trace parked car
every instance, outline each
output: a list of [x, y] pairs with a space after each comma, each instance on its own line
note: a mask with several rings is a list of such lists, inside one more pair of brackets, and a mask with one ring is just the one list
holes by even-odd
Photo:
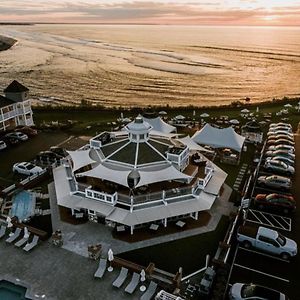
[[271, 160], [267, 160], [264, 165], [264, 167], [268, 172], [285, 174], [286, 175], [290, 176], [294, 175], [295, 171], [294, 167], [291, 166], [281, 161]]
[[273, 135], [270, 135], [267, 137], [268, 141], [269, 139], [273, 140], [271, 139], [277, 139], [275, 140], [279, 139], [283, 139], [294, 142], [294, 137], [289, 137], [291, 136], [281, 134], [277, 135], [275, 134], [271, 134]]
[[292, 184], [290, 179], [286, 177], [276, 175], [273, 175], [269, 176], [260, 176], [257, 180], [257, 184], [264, 187], [272, 188], [280, 190], [284, 190], [286, 191], [291, 189]]
[[13, 172], [20, 173], [18, 174], [29, 175], [27, 176], [38, 174], [42, 172], [43, 170], [42, 168], [33, 164], [29, 162], [21, 162], [19, 163], [15, 163], [13, 166]]
[[294, 139], [294, 135], [291, 133], [287, 132], [283, 130], [279, 130], [273, 131], [274, 130], [270, 131], [267, 134], [268, 137], [273, 135], [276, 136], [281, 135], [286, 136], [290, 138]]
[[278, 139], [269, 139], [267, 140], [267, 144], [268, 146], [273, 145], [277, 145], [281, 144], [293, 146], [295, 145], [294, 141], [292, 141], [282, 138]]
[[229, 299], [232, 300], [255, 300], [253, 299], [260, 300], [288, 300], [288, 297], [282, 293], [278, 291], [262, 286], [254, 284], [238, 283], [234, 283], [236, 284], [233, 284], [229, 292]]
[[0, 150], [3, 150], [7, 148], [7, 146], [5, 142], [1, 140], [0, 141]]
[[38, 134], [37, 130], [31, 127], [27, 126], [20, 126], [16, 128], [17, 129], [15, 130], [23, 133], [30, 137], [35, 136]]
[[284, 214], [288, 214], [296, 210], [296, 202], [293, 197], [288, 195], [280, 194], [273, 193], [273, 194], [257, 194], [254, 200], [254, 205], [258, 207], [260, 209], [275, 210], [279, 212], [283, 212]]
[[271, 128], [274, 127], [279, 127], [279, 126], [288, 128], [292, 128], [291, 124], [286, 123], [282, 122], [277, 122], [279, 123], [271, 123], [269, 127]]
[[294, 167], [294, 160], [289, 158], [290, 157], [282, 156], [278, 155], [280, 156], [268, 157], [267, 156], [266, 161], [271, 161], [269, 160], [276, 161], [281, 161], [285, 163], [290, 166]]
[[6, 144], [7, 145], [15, 145], [21, 142], [19, 141], [21, 140], [14, 138], [16, 137], [5, 136], [4, 135], [3, 140]]
[[276, 126], [278, 127], [273, 127], [269, 128], [268, 132], [281, 131], [287, 132], [292, 134], [293, 132], [292, 128], [288, 127], [280, 126]]
[[5, 137], [9, 138], [13, 138], [16, 139], [20, 141], [24, 141], [28, 140], [28, 136], [25, 134], [21, 132], [17, 131], [16, 132], [12, 132], [5, 135]]
[[50, 151], [53, 152], [62, 157], [66, 157], [68, 155], [67, 151], [63, 148], [55, 146], [51, 146], [53, 147], [50, 147]]
[[42, 151], [37, 154], [36, 159], [39, 161], [48, 162], [52, 162], [59, 161], [61, 158], [61, 156], [51, 151]]
[[295, 148], [292, 146], [281, 144], [283, 145], [279, 144], [281, 145], [277, 145], [269, 146], [267, 150], [270, 151], [285, 150], [291, 153], [294, 153], [295, 152]]
[[276, 231], [262, 226], [257, 227], [247, 226], [240, 226], [238, 230], [237, 237], [238, 242], [246, 248], [250, 248], [253, 247], [257, 249], [277, 255], [281, 256], [281, 258], [287, 260], [293, 257], [297, 254], [297, 243], [293, 240], [287, 238]]
[[267, 151], [265, 154], [266, 158], [267, 157], [282, 156], [287, 157], [293, 160], [295, 160], [295, 154], [291, 153], [286, 150], [277, 150], [275, 151]]

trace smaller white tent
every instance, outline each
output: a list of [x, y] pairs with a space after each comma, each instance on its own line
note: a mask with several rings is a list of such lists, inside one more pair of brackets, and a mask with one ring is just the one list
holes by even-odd
[[153, 127], [153, 130], [165, 133], [169, 133], [176, 132], [176, 127], [173, 126], [165, 122], [159, 117], [153, 118], [149, 118], [143, 117], [143, 120], [149, 124]]
[[72, 167], [73, 172], [83, 167], [96, 162], [96, 161], [91, 158], [89, 154], [90, 153], [90, 149], [86, 150], [68, 151], [67, 151], [71, 158], [73, 162], [73, 169]]
[[210, 116], [208, 113], [203, 113], [199, 116], [202, 118], [206, 118]]
[[221, 129], [213, 127], [209, 124], [206, 124], [202, 129], [196, 132], [192, 138], [196, 143], [203, 145], [208, 145], [214, 148], [229, 148], [234, 150], [238, 152], [241, 152], [245, 139], [246, 138], [236, 133], [232, 127], [223, 128]]

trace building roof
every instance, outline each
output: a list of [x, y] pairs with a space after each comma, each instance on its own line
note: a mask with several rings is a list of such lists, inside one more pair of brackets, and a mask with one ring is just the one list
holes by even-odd
[[212, 153], [213, 151], [206, 149], [203, 147], [197, 144], [190, 136], [186, 136], [186, 137], [178, 139], [178, 140], [189, 148], [189, 150], [194, 151], [201, 151], [203, 152]]
[[0, 95], [0, 108], [5, 107], [9, 105], [11, 105], [15, 103], [15, 102], [5, 97]]
[[73, 162], [73, 169], [72, 167], [73, 172], [83, 167], [96, 162], [96, 161], [91, 158], [90, 155], [90, 149], [86, 150], [68, 151], [67, 151], [69, 155], [70, 155]]
[[245, 139], [246, 138], [236, 133], [232, 127], [223, 128], [219, 129], [214, 127], [207, 123], [202, 129], [196, 132], [192, 138], [195, 142], [204, 145], [208, 145], [214, 148], [229, 148], [234, 150], [238, 152], [241, 152]]
[[11, 82], [4, 90], [5, 93], [16, 93], [25, 92], [29, 91], [29, 89], [17, 81], [15, 80]]

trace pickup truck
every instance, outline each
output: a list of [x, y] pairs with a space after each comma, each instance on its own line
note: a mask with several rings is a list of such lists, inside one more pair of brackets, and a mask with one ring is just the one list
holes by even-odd
[[287, 260], [291, 257], [297, 255], [297, 246], [296, 242], [292, 240], [285, 237], [276, 231], [269, 229], [265, 227], [260, 227], [242, 226], [238, 228], [237, 239], [238, 241], [243, 247], [248, 248], [253, 247], [258, 249], [264, 251], [277, 255], [281, 256], [283, 259]]

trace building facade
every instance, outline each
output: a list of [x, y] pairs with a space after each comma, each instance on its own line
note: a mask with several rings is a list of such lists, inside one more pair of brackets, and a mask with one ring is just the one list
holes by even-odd
[[91, 139], [88, 145], [76, 151], [69, 151], [69, 157], [64, 163], [53, 171], [55, 190], [58, 205], [69, 208], [74, 216], [82, 213], [88, 216], [90, 220], [108, 224], [112, 226], [129, 228], [132, 235], [135, 228], [154, 225], [167, 227], [168, 222], [190, 217], [198, 220], [198, 212], [209, 210], [219, 195], [227, 174], [211, 162], [200, 153], [202, 164], [193, 164], [191, 157], [195, 151], [203, 149], [202, 147], [193, 145], [193, 149], [181, 140], [176, 138], [176, 133], [171, 138], [169, 134], [155, 131], [152, 126], [141, 117], [137, 117], [134, 121], [128, 124], [121, 132], [104, 132]]
[[24, 86], [17, 81], [13, 81], [4, 91], [4, 96], [0, 96], [0, 130], [12, 129], [19, 125], [26, 126], [30, 126], [34, 125], [33, 118], [33, 113], [31, 107], [31, 102], [29, 98], [29, 89]]

